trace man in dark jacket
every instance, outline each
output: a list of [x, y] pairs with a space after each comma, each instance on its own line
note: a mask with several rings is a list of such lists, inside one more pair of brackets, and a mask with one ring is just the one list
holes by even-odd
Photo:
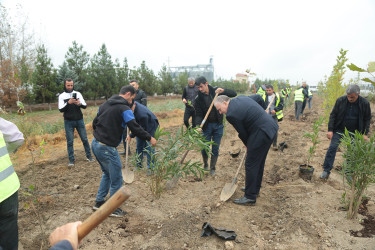
[[245, 172], [246, 176], [245, 183], [245, 192], [244, 197], [234, 200], [234, 203], [241, 205], [255, 205], [256, 201], [256, 198], [260, 191], [266, 158], [270, 147], [275, 136], [278, 130], [278, 126], [268, 114], [252, 99], [246, 96], [241, 96], [231, 99], [228, 97], [223, 95], [218, 97], [215, 102], [216, 108], [220, 114], [226, 114], [226, 118], [229, 123], [233, 125], [237, 132], [239, 137], [247, 148], [247, 153], [245, 165]]
[[306, 83], [307, 82], [303, 82], [302, 84], [304, 99], [302, 106], [302, 110], [301, 114], [302, 116], [305, 109], [306, 105], [306, 104], [309, 98], [308, 93], [308, 87]]
[[357, 131], [363, 134], [365, 139], [368, 139], [367, 135], [369, 132], [371, 116], [371, 110], [369, 102], [364, 98], [360, 96], [360, 88], [356, 85], [349, 85], [346, 90], [346, 96], [342, 96], [337, 99], [329, 118], [327, 137], [331, 142], [326, 154], [325, 160], [323, 164], [324, 171], [319, 178], [328, 179], [333, 166], [338, 146], [339, 146], [342, 135], [345, 131], [345, 127], [348, 131], [353, 133]]
[[[142, 104], [145, 106], [147, 106], [147, 96], [145, 92], [139, 88], [139, 86], [138, 81], [134, 79], [135, 80], [130, 80], [130, 82], [129, 84], [134, 87], [136, 91], [136, 95], [134, 99], [134, 101], [138, 101], [137, 102]], [[121, 154], [125, 155], [126, 147], [126, 145], [127, 131], [125, 127], [123, 135], [123, 139], [124, 151], [119, 154]], [[128, 154], [131, 155], [130, 146], [128, 149]]]
[[[132, 107], [136, 122], [146, 131], [152, 136], [154, 136], [155, 132], [158, 128], [159, 124], [157, 117], [145, 106], [135, 101]], [[147, 152], [147, 161], [148, 175], [153, 168], [151, 162], [151, 156], [154, 154], [155, 150], [147, 141], [137, 137], [137, 147], [136, 151], [137, 157], [137, 167], [142, 169], [142, 163], [145, 149]], [[127, 142], [130, 143], [131, 138], [133, 138], [136, 136], [133, 134], [131, 132], [127, 139]]]
[[[200, 92], [198, 94], [195, 101], [196, 119], [196, 126], [199, 126], [202, 122], [217, 92], [220, 95], [226, 95], [230, 97], [234, 97], [238, 94], [233, 90], [225, 89], [210, 86], [205, 77], [200, 77], [196, 79], [196, 84]], [[219, 113], [215, 107], [213, 106], [211, 111], [208, 116], [207, 121], [206, 120], [202, 129], [204, 137], [208, 141], [212, 141], [216, 144], [212, 146], [212, 152], [210, 168], [210, 173], [212, 176], [215, 175], [216, 163], [218, 158], [219, 152], [220, 142], [223, 135], [223, 115]], [[208, 156], [205, 151], [202, 151], [202, 155], [205, 169], [208, 169]]]
[[74, 166], [75, 161], [73, 144], [74, 140], [74, 129], [76, 129], [79, 135], [84, 146], [85, 151], [87, 160], [91, 162], [94, 161], [90, 150], [90, 146], [88, 140], [82, 113], [81, 109], [86, 109], [87, 105], [81, 93], [73, 90], [73, 79], [67, 78], [64, 83], [64, 92], [59, 95], [58, 102], [59, 111], [64, 113], [64, 124], [66, 136], [67, 144], [67, 148], [69, 160], [68, 166], [70, 167]]
[[265, 111], [267, 107], [264, 100], [260, 95], [256, 94], [248, 96], [255, 101], [256, 101]]
[[199, 91], [197, 86], [195, 84], [195, 80], [193, 77], [189, 77], [191, 78], [188, 78], [188, 84], [189, 85], [184, 88], [182, 96], [182, 100], [185, 105], [184, 119], [184, 123], [187, 128], [189, 128], [189, 120], [191, 116], [192, 118], [192, 125], [194, 128], [195, 124], [195, 120], [196, 116], [194, 107], [195, 101], [196, 96], [197, 96]]
[[[144, 140], [150, 141], [151, 145], [155, 146], [157, 142], [154, 138], [137, 123], [133, 114], [129, 106], [132, 103], [135, 96], [135, 88], [129, 85], [121, 88], [119, 95], [114, 95], [99, 107], [97, 115], [93, 120], [94, 138], [91, 145], [93, 152], [101, 167], [103, 173], [96, 199], [96, 203], [92, 209], [97, 210], [104, 202], [109, 190], [111, 197], [122, 186], [123, 180], [121, 169], [121, 161], [118, 153], [116, 147], [121, 143], [123, 131], [125, 126], [128, 126], [132, 133], [136, 136]], [[110, 215], [116, 217], [121, 217], [127, 213], [119, 208]]]

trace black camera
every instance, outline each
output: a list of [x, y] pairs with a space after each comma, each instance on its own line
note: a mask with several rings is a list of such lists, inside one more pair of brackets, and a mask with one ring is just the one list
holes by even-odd
[[72, 98], [76, 99], [77, 101], [77, 95], [78, 94], [74, 93], [72, 94]]

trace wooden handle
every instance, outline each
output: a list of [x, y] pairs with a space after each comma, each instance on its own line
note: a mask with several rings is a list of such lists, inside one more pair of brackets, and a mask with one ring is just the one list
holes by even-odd
[[[128, 154], [129, 146], [129, 142], [128, 140], [126, 144], [125, 155], [125, 168], [127, 168], [128, 162]], [[129, 136], [129, 129], [127, 125], [127, 136]]]
[[130, 197], [131, 193], [129, 189], [124, 186], [121, 188], [107, 201], [96, 211], [90, 216], [80, 225], [79, 225], [77, 229], [78, 233], [78, 238], [80, 242], [86, 235], [87, 235], [97, 226], [103, 221], [114, 211], [125, 201]]
[[235, 184], [237, 180], [237, 176], [241, 167], [243, 164], [247, 154], [247, 150], [246, 150], [242, 158], [239, 166], [233, 180], [232, 184]]
[[267, 114], [268, 112], [268, 111], [274, 100], [276, 96], [275, 92], [271, 102], [269, 104], [266, 110]]
[[210, 112], [211, 112], [213, 106], [216, 99], [219, 94], [220, 93], [216, 93], [216, 94], [206, 114], [200, 125], [201, 129], [202, 128], [206, 121]]

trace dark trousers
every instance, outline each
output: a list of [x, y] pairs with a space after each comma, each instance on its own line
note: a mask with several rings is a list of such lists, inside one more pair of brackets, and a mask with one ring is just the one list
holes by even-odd
[[295, 114], [296, 120], [299, 120], [300, 115], [302, 114], [302, 110], [303, 102], [301, 101], [295, 101]]
[[249, 199], [256, 200], [256, 197], [259, 192], [261, 187], [264, 169], [266, 159], [268, 152], [274, 138], [270, 139], [263, 131], [259, 130], [251, 135], [247, 141], [247, 153], [245, 165], [246, 180], [245, 181], [245, 197]]
[[18, 191], [12, 195], [5, 200], [0, 203], [0, 250], [9, 250], [18, 249]]
[[[276, 147], [277, 147], [277, 142], [278, 134], [277, 132], [273, 140], [273, 146]], [[274, 117], [272, 114], [272, 117], [276, 123], [277, 124], [278, 124], [278, 120], [276, 114]]]
[[302, 115], [304, 111], [306, 106], [307, 101], [305, 98], [302, 104], [302, 109], [301, 113]]
[[196, 117], [195, 110], [193, 107], [187, 106], [186, 106], [184, 114], [184, 123], [187, 128], [189, 128], [189, 120], [191, 116], [192, 118], [192, 127], [195, 127], [195, 121]]
[[323, 169], [328, 173], [332, 170], [335, 159], [336, 153], [340, 143], [340, 140], [342, 136], [338, 133], [334, 132], [332, 137], [331, 140], [330, 145], [327, 151], [323, 165]]

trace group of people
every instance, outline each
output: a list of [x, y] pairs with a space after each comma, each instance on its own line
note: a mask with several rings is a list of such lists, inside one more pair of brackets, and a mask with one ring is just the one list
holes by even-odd
[[[261, 188], [266, 158], [271, 146], [277, 147], [278, 122], [283, 119], [283, 111], [284, 99], [290, 96], [291, 90], [287, 89], [279, 95], [271, 85], [262, 86], [256, 95], [247, 96], [239, 95], [233, 90], [210, 86], [205, 77], [188, 78], [188, 86], [183, 90], [182, 101], [186, 106], [184, 117], [184, 123], [187, 128], [199, 126], [206, 141], [213, 141], [211, 156], [202, 151], [203, 165], [206, 170], [210, 169], [210, 174], [214, 177], [219, 153], [220, 144], [223, 134], [223, 125], [224, 113], [227, 120], [236, 130], [240, 139], [246, 148], [245, 179], [244, 195], [232, 202], [241, 205], [255, 205]], [[97, 114], [93, 121], [93, 138], [90, 149], [84, 124], [81, 109], [87, 106], [81, 94], [73, 89], [73, 83], [72, 79], [66, 79], [64, 86], [65, 90], [59, 97], [59, 110], [64, 113], [65, 128], [69, 161], [68, 167], [74, 166], [75, 162], [73, 147], [73, 133], [76, 128], [84, 146], [87, 160], [94, 161], [91, 150], [102, 170], [102, 175], [93, 210], [98, 210], [104, 203], [108, 192], [111, 197], [123, 184], [121, 160], [117, 148], [121, 141], [129, 142], [132, 138], [137, 137], [137, 155], [146, 151], [147, 159], [147, 166], [152, 170], [151, 150], [158, 142], [153, 136], [159, 124], [155, 115], [146, 107], [147, 103], [146, 95], [141, 93], [137, 81], [121, 88], [118, 95], [114, 95], [99, 107]], [[16, 249], [18, 242], [18, 228], [17, 224], [18, 204], [18, 191], [20, 184], [9, 157], [9, 153], [14, 152], [24, 141], [22, 134], [13, 123], [0, 118], [0, 187], [2, 191], [0, 195], [0, 249]], [[356, 85], [350, 85], [346, 90], [346, 95], [338, 98], [330, 116], [327, 136], [331, 141], [323, 166], [324, 171], [320, 177], [325, 180], [329, 177], [342, 133], [346, 128], [351, 132], [358, 131], [368, 135], [371, 116], [371, 111], [369, 103], [366, 99], [360, 96], [360, 88]], [[80, 221], [62, 226], [51, 234], [50, 241], [53, 249], [66, 249], [78, 247], [77, 231]], [[304, 107], [303, 102], [311, 98], [305, 84], [295, 92], [296, 107], [300, 112]], [[127, 213], [119, 208], [110, 215], [119, 218]], [[132, 132], [124, 137], [124, 131], [128, 127]], [[189, 117], [192, 117], [192, 124], [189, 126]], [[214, 104], [210, 112], [208, 112], [210, 105]]]

